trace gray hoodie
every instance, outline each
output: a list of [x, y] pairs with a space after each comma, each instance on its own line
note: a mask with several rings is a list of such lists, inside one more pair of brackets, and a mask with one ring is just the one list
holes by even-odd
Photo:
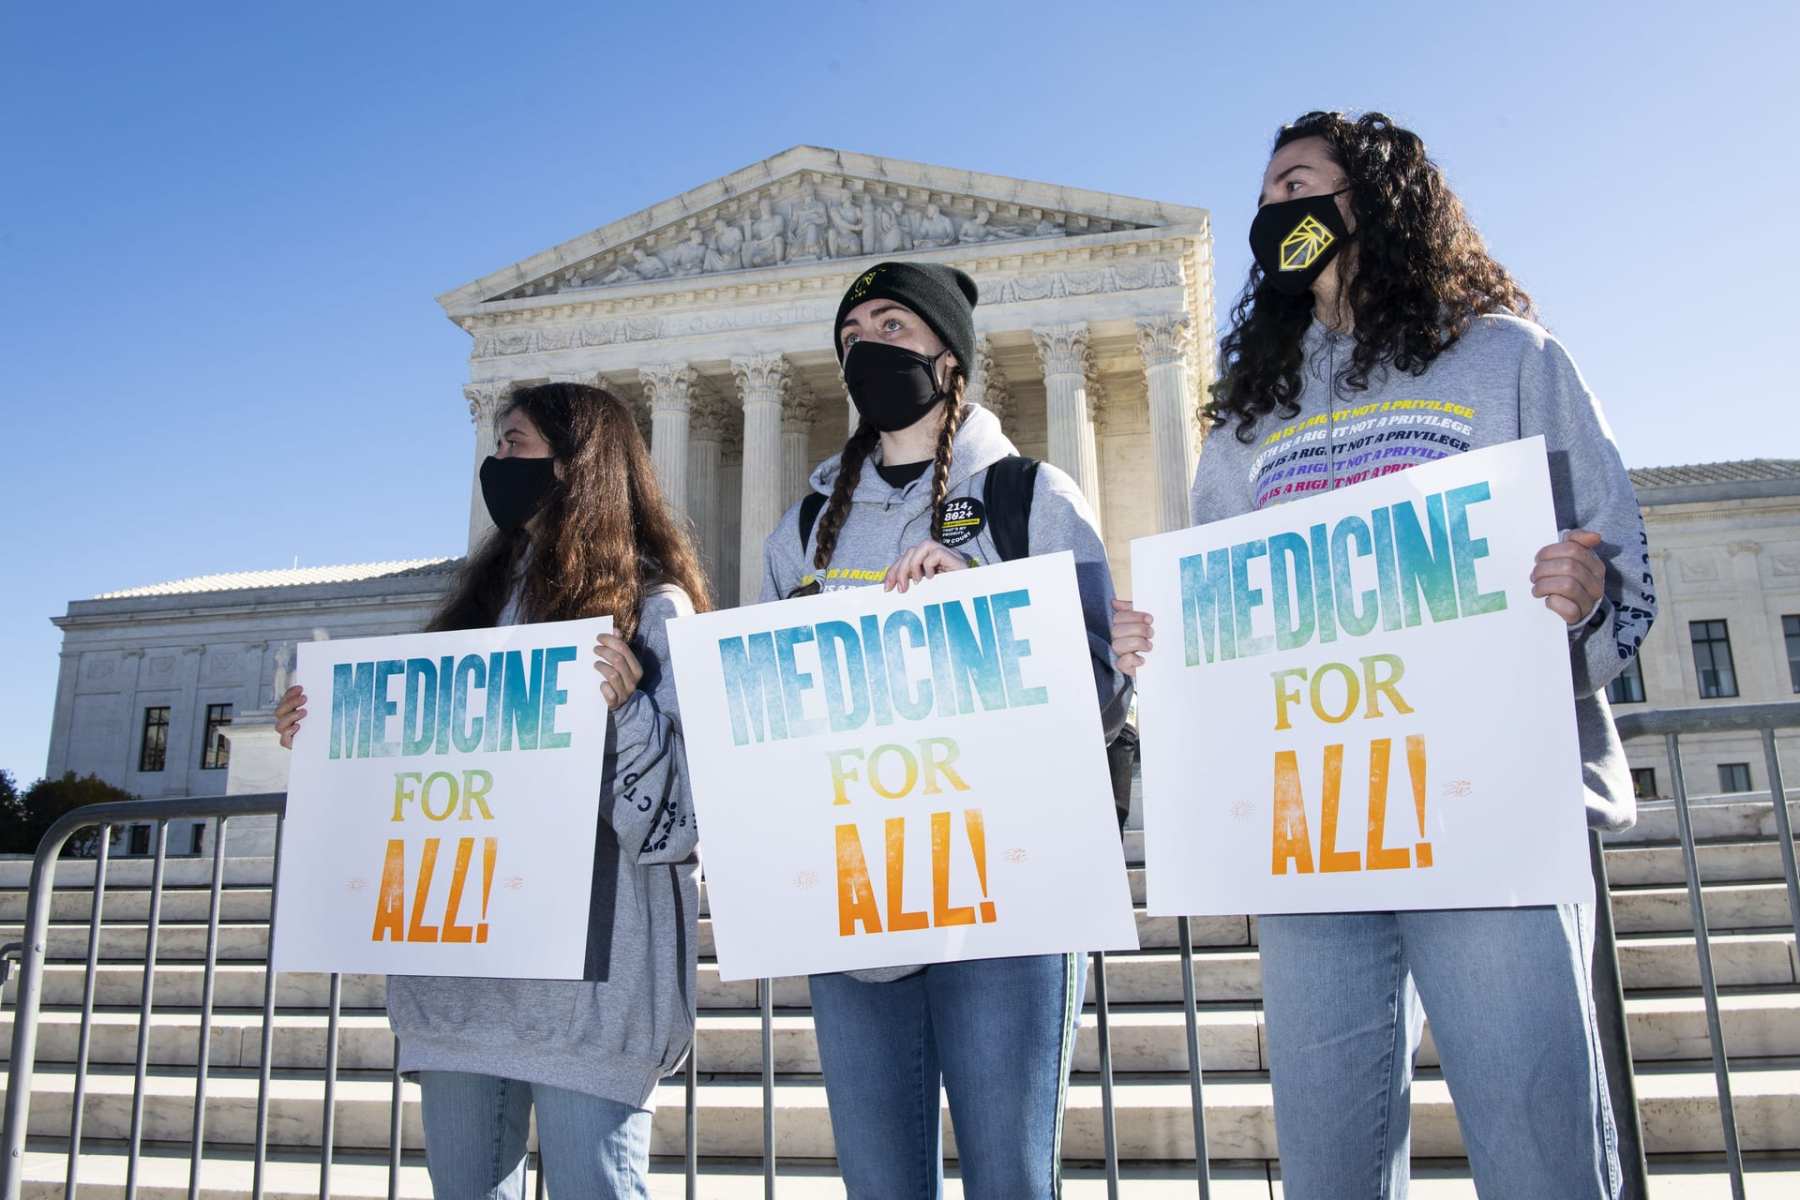
[[1606, 565], [1606, 593], [1590, 619], [1569, 632], [1577, 718], [1589, 823], [1608, 829], [1627, 828], [1635, 819], [1635, 800], [1622, 747], [1603, 691], [1635, 655], [1655, 616], [1656, 602], [1643, 521], [1629, 478], [1600, 407], [1563, 347], [1538, 325], [1510, 315], [1477, 317], [1470, 329], [1419, 376], [1378, 368], [1365, 391], [1351, 391], [1336, 382], [1355, 348], [1351, 336], [1333, 333], [1315, 321], [1305, 335], [1300, 412], [1296, 417], [1264, 416], [1248, 446], [1237, 439], [1235, 421], [1209, 433], [1193, 482], [1191, 505], [1194, 524], [1213, 522], [1463, 452], [1539, 435], [1545, 436], [1557, 520], [1561, 530], [1588, 529], [1603, 536], [1598, 553]]
[[[765, 543], [761, 602], [783, 599], [815, 579], [824, 590], [877, 585], [900, 554], [931, 536], [931, 472], [898, 489], [890, 486], [874, 469], [879, 449], [861, 473], [829, 568], [820, 572], [812, 566], [822, 511], [804, 548], [799, 539], [799, 503], [789, 509]], [[1031, 554], [1072, 551], [1104, 732], [1109, 741], [1123, 726], [1130, 698], [1130, 682], [1114, 668], [1110, 647], [1110, 602], [1114, 594], [1106, 553], [1085, 497], [1069, 475], [1045, 462], [1037, 468], [1028, 529]], [[971, 405], [953, 441], [946, 516], [957, 520], [954, 549], [978, 565], [1000, 562], [981, 503], [988, 467], [1017, 452], [990, 411]], [[812, 488], [828, 497], [837, 479], [840, 458], [834, 456], [817, 466], [810, 479]], [[871, 982], [894, 980], [920, 969], [914, 966], [852, 971], [852, 977]]]
[[612, 715], [601, 790], [595, 873], [590, 914], [590, 981], [393, 976], [388, 979], [387, 1009], [398, 1042], [401, 1071], [437, 1070], [469, 1072], [551, 1085], [641, 1108], [648, 1103], [659, 1080], [679, 1067], [690, 1045], [694, 1029], [698, 910], [696, 840], [666, 629], [667, 623], [694, 610], [679, 588], [662, 587], [644, 600], [632, 645], [644, 670], [639, 689]]

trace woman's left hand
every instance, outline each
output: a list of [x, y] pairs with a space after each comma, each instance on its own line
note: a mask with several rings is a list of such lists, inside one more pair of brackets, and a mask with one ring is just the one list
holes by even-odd
[[616, 634], [608, 633], [599, 636], [594, 646], [595, 668], [601, 677], [601, 689], [609, 710], [616, 710], [635, 692], [642, 677], [642, 667], [627, 642]]
[[887, 571], [882, 584], [884, 590], [906, 592], [911, 583], [947, 571], [965, 569], [968, 565], [966, 560], [949, 548], [933, 540], [927, 539], [909, 549]]
[[1539, 597], [1570, 626], [1576, 626], [1590, 617], [1604, 595], [1605, 567], [1595, 550], [1603, 541], [1599, 534], [1579, 529], [1568, 532], [1560, 542], [1542, 548], [1536, 555], [1536, 565], [1532, 573], [1533, 595]]

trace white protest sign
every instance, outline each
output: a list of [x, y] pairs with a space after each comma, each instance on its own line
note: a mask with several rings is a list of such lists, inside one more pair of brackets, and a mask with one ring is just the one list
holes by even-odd
[[685, 618], [671, 625], [670, 637], [721, 975], [726, 980], [1039, 953], [1137, 948], [1072, 554], [1063, 553], [939, 575], [900, 594], [865, 587]]
[[307, 692], [308, 715], [294, 741], [279, 879], [279, 914], [272, 957], [274, 970], [577, 979], [586, 973], [590, 895], [608, 716], [591, 667], [592, 645], [612, 620], [595, 619], [479, 630], [299, 644], [296, 680]]
[[1535, 553], [1558, 537], [1542, 438], [1449, 457], [1331, 493], [1133, 543], [1134, 606], [1153, 616], [1154, 647], [1138, 674], [1149, 912], [1160, 915], [1311, 912], [1532, 905], [1593, 900], [1566, 626], [1530, 589]]

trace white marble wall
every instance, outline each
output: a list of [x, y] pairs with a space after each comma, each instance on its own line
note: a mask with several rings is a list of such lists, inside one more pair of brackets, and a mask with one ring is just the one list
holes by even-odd
[[[1659, 504], [1654, 492], [1645, 492], [1645, 512], [1661, 611], [1639, 655], [1647, 694], [1645, 705], [1614, 705], [1615, 716], [1652, 708], [1692, 707], [1800, 700], [1790, 676], [1782, 625], [1783, 615], [1800, 615], [1800, 496], [1720, 499], [1697, 503]], [[1720, 763], [1748, 763], [1754, 788], [1767, 789], [1769, 780], [1761, 736], [1717, 735], [1682, 739], [1682, 756], [1691, 795], [1717, 793]], [[1700, 695], [1690, 635], [1690, 621], [1726, 620], [1740, 693], [1736, 698], [1703, 700]], [[1670, 765], [1661, 739], [1645, 739], [1626, 746], [1633, 767], [1654, 767], [1661, 794], [1672, 795]], [[1800, 733], [1778, 737], [1782, 771], [1788, 788], [1800, 788]]]

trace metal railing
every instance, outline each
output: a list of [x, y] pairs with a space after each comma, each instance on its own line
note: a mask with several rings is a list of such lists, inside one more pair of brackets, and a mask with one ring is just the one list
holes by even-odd
[[[1671, 709], [1624, 715], [1614, 721], [1623, 740], [1662, 736], [1673, 786], [1672, 798], [1693, 928], [1725, 1153], [1734, 1200], [1745, 1200], [1744, 1167], [1732, 1096], [1728, 1053], [1725, 1041], [1688, 788], [1681, 757], [1681, 739], [1684, 735], [1761, 734], [1772, 808], [1793, 931], [1800, 950], [1800, 874], [1796, 868], [1794, 836], [1775, 736], [1778, 730], [1800, 728], [1800, 701]], [[1628, 1115], [1635, 1132], [1637, 1114], [1634, 1103]], [[1623, 1031], [1623, 1011], [1618, 1014], [1619, 1034]], [[1637, 1169], [1642, 1169], [1641, 1137]]]
[[[46, 834], [33, 863], [21, 946], [4, 1127], [5, 1157], [0, 1163], [0, 1200], [15, 1200], [21, 1194], [56, 871], [62, 847], [76, 831], [98, 825], [72, 1101], [66, 1148], [65, 1196], [76, 1198], [101, 952], [112, 827], [150, 821], [156, 824], [138, 1018], [125, 1196], [136, 1195], [143, 1151], [168, 821], [201, 818], [215, 822], [194, 1082], [193, 1122], [188, 1143], [188, 1197], [199, 1197], [205, 1163], [207, 1100], [227, 826], [233, 818], [268, 815], [276, 817], [272, 872], [279, 878], [285, 794], [122, 802], [90, 806], [65, 815]], [[1800, 725], [1800, 703], [1652, 712], [1618, 720], [1622, 737], [1664, 736], [1674, 774], [1675, 804], [1733, 1193], [1743, 1197], [1743, 1172], [1686, 784], [1680, 769], [1680, 737], [1685, 734], [1761, 731], [1773, 796], [1784, 795], [1773, 732]], [[1596, 906], [1594, 993], [1604, 1058], [1619, 1132], [1627, 1200], [1646, 1195], [1644, 1159], [1603, 848], [1597, 835], [1590, 844], [1598, 897], [1608, 900]], [[1197, 1188], [1202, 1200], [1211, 1194], [1193, 937], [1185, 916], [1177, 924]], [[261, 1199], [266, 1186], [278, 976], [265, 970], [262, 991], [251, 1196]], [[1091, 960], [1098, 1043], [1105, 1167], [1109, 1198], [1118, 1197], [1119, 1171], [1106, 957], [1096, 952]], [[766, 1198], [776, 1196], [776, 1078], [772, 980], [759, 980], [756, 1001], [760, 1019], [762, 1171]], [[319, 1196], [330, 1200], [343, 991], [340, 974], [329, 978], [326, 1052], [320, 1118]], [[687, 1196], [695, 1197], [700, 1173], [698, 1125], [698, 1038], [685, 1063], [683, 1146]], [[405, 1151], [403, 1095], [396, 1048], [388, 1099], [388, 1196], [398, 1196]], [[1774, 804], [1790, 910], [1800, 934], [1800, 891], [1787, 806]], [[272, 947], [278, 913], [279, 891], [271, 887], [267, 936]], [[542, 1198], [544, 1175], [533, 1153], [527, 1165]], [[0, 948], [1, 964], [15, 947]]]

